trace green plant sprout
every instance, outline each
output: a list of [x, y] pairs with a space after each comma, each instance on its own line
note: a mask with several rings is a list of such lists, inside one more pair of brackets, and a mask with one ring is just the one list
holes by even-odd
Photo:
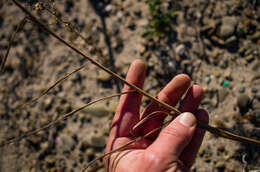
[[179, 12], [172, 9], [163, 9], [162, 2], [161, 0], [147, 0], [146, 2], [149, 7], [149, 9], [151, 17], [149, 20], [149, 21], [145, 28], [146, 28], [146, 32], [143, 35], [143, 37], [157, 35], [155, 36], [163, 37], [163, 36], [171, 31], [171, 23], [176, 20], [177, 15], [178, 17]]

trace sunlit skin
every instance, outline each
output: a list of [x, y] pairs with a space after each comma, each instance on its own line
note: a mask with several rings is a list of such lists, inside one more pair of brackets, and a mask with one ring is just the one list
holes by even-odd
[[[189, 171], [194, 162], [205, 133], [204, 131], [196, 127], [196, 118], [208, 124], [208, 115], [206, 111], [198, 108], [203, 95], [203, 91], [201, 87], [197, 85], [190, 86], [191, 80], [186, 74], [181, 74], [176, 76], [161, 90], [157, 96], [158, 99], [167, 103], [172, 106], [175, 106], [182, 96], [186, 93], [184, 98], [180, 105], [179, 110], [182, 112], [192, 112], [190, 113], [183, 113], [174, 120], [165, 128], [159, 133], [154, 133], [150, 136], [129, 146], [123, 151], [112, 154], [111, 156], [104, 159], [105, 165], [108, 171], [128, 172], [138, 172], [142, 171], [159, 172]], [[142, 96], [138, 93], [134, 92], [121, 96], [112, 124], [110, 134], [106, 148], [106, 152], [113, 150], [127, 143], [135, 138], [129, 132], [133, 126], [146, 116], [155, 111], [167, 111], [156, 103], [153, 102], [148, 105], [142, 113], [140, 113], [140, 107]], [[145, 72], [146, 68], [144, 63], [140, 60], [135, 60], [130, 67], [127, 75], [126, 80], [140, 88], [143, 88], [145, 77]], [[146, 122], [135, 131], [135, 134], [139, 135], [143, 135], [156, 128], [162, 125], [165, 115], [160, 115]], [[128, 86], [124, 86], [123, 91], [128, 91], [132, 89]]]

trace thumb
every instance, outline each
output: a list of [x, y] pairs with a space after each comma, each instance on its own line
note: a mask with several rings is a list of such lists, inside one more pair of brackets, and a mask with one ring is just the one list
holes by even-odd
[[180, 155], [186, 146], [188, 145], [192, 138], [194, 134], [197, 122], [197, 121], [194, 115], [188, 112], [185, 112], [180, 115], [173, 121], [164, 129], [162, 131], [158, 137], [153, 144], [149, 147], [150, 151], [157, 155], [159, 157], [165, 159], [163, 158], [168, 158], [176, 160]]

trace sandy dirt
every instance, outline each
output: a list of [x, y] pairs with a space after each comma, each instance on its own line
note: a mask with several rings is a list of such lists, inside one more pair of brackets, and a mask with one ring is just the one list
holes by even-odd
[[[87, 54], [120, 75], [124, 77], [131, 62], [135, 59], [141, 59], [147, 63], [147, 75], [144, 90], [155, 96], [170, 79], [179, 73], [186, 73], [192, 78], [193, 83], [201, 85], [205, 92], [201, 107], [206, 109], [210, 115], [210, 124], [246, 136], [260, 139], [260, 5], [260, 1], [229, 0], [231, 1], [215, 0], [204, 1], [200, 0], [177, 1], [173, 9], [179, 12], [176, 20], [169, 23], [171, 31], [163, 36], [142, 37], [151, 17], [147, 3], [140, 0], [113, 0], [109, 1], [65, 0], [56, 1], [49, 9], [55, 9], [59, 17], [64, 21], [68, 21], [84, 38], [72, 32], [45, 10], [43, 10], [33, 2], [21, 0], [22, 4], [28, 9], [36, 14], [39, 19], [59, 35], [82, 50]], [[89, 102], [121, 91], [123, 84], [111, 77], [65, 46], [28, 19], [22, 30], [18, 32], [12, 45], [4, 70], [0, 75], [0, 142], [20, 136], [27, 132], [40, 127], [64, 114], [76, 109]], [[15, 171], [79, 171], [89, 162], [103, 153], [109, 131], [110, 124], [119, 98], [113, 98], [96, 104], [59, 123], [59, 125], [52, 127], [37, 134], [0, 148], [0, 172]], [[260, 171], [260, 146], [240, 143], [217, 137], [208, 132], [191, 171]], [[10, 37], [19, 23], [26, 15], [10, 1], [0, 1], [0, 63], [7, 50]], [[19, 109], [22, 104], [36, 97], [62, 77], [84, 64], [88, 64], [84, 69], [74, 74], [35, 103]], [[143, 106], [147, 105], [148, 99], [143, 99]], [[172, 4], [166, 0], [164, 4]], [[102, 168], [98, 172], [106, 170]]]

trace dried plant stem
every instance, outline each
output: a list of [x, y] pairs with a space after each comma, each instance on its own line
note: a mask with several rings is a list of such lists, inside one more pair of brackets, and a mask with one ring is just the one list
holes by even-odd
[[134, 132], [137, 128], [147, 121], [153, 117], [157, 115], [165, 114], [166, 116], [170, 114], [164, 111], [155, 111], [151, 113], [141, 120], [139, 122], [132, 127], [134, 128], [131, 128], [130, 133], [132, 136], [136, 136], [136, 134]]
[[27, 132], [21, 136], [16, 137], [12, 139], [6, 139], [8, 140], [1, 143], [0, 142], [0, 147], [2, 147], [10, 144], [21, 140], [28, 137], [36, 134], [55, 125], [56, 125], [60, 122], [68, 118], [78, 112], [91, 105], [100, 101], [101, 101], [112, 98], [112, 97], [116, 97], [121, 95], [126, 94], [133, 92], [133, 89], [132, 91], [128, 91], [112, 95], [105, 97], [99, 99], [86, 104], [83, 106], [66, 114], [63, 115], [57, 119], [53, 121], [48, 123], [42, 127], [39, 128], [31, 131]]
[[104, 168], [104, 164], [101, 162], [100, 161], [97, 165], [90, 170], [88, 171], [91, 172], [97, 172], [99, 169]]
[[24, 104], [21, 105], [22, 110], [25, 106], [26, 106], [38, 101], [39, 99], [45, 95], [52, 89], [67, 79], [73, 74], [81, 70], [87, 66], [87, 63], [84, 64], [78, 68], [69, 73], [63, 77], [59, 79], [52, 85], [41, 93], [38, 97], [36, 97], [29, 101], [24, 103]]
[[27, 19], [27, 17], [24, 17], [20, 22], [18, 26], [17, 25], [16, 29], [10, 38], [8, 46], [7, 51], [3, 59], [2, 58], [2, 62], [0, 68], [0, 72], [3, 72], [5, 65], [6, 62], [11, 48], [13, 42], [17, 34], [23, 27], [26, 23]]
[[[153, 101], [166, 108], [172, 112], [169, 114], [173, 116], [173, 118], [182, 113], [179, 110], [171, 106], [164, 102], [163, 102], [149, 94], [141, 89], [130, 83], [117, 74], [107, 68], [89, 56], [85, 54], [80, 50], [66, 41], [51, 30], [44, 24], [40, 21], [29, 11], [25, 8], [16, 0], [12, 0], [22, 11], [28, 15], [31, 20], [37, 24], [37, 25], [45, 30], [54, 37], [67, 46], [91, 62], [91, 63], [105, 71], [117, 79], [129, 86], [136, 91], [141, 94], [147, 97]], [[221, 129], [210, 126], [198, 120], [198, 122], [197, 127], [205, 130], [215, 135], [232, 140], [243, 142], [251, 143], [255, 144], [260, 145], [260, 140], [253, 139], [251, 138], [243, 137]]]
[[198, 120], [197, 122], [197, 126], [199, 126], [199, 128], [203, 129], [210, 132], [211, 133], [218, 136], [232, 140], [236, 141], [241, 142], [249, 143], [259, 145], [260, 147], [260, 140], [255, 139], [247, 137], [237, 135], [233, 133], [226, 131], [226, 130], [214, 127], [213, 127], [202, 122]]
[[56, 18], [58, 22], [62, 23], [65, 27], [68, 27], [66, 28], [73, 32], [83, 40], [86, 42], [87, 40], [76, 28], [72, 27], [70, 23], [66, 21], [65, 21], [60, 17], [58, 17], [55, 11], [52, 11], [46, 6], [43, 8], [47, 10], [46, 11], [52, 15]]

